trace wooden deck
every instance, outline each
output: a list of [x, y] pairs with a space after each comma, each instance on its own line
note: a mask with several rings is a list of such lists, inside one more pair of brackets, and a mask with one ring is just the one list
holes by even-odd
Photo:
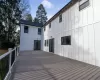
[[27, 51], [25, 52], [21, 52], [19, 57], [17, 59], [13, 73], [12, 80], [100, 80], [100, 68], [95, 66], [84, 63], [74, 60], [66, 58], [64, 58], [54, 54], [41, 51]]

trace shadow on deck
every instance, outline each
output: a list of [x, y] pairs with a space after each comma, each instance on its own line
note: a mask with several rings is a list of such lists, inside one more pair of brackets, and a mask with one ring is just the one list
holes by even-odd
[[26, 52], [21, 52], [19, 57], [17, 59], [14, 69], [13, 73], [12, 80], [100, 80], [100, 68], [95, 66], [84, 63], [74, 60], [62, 57], [59, 56], [54, 54], [41, 51], [24, 51]]

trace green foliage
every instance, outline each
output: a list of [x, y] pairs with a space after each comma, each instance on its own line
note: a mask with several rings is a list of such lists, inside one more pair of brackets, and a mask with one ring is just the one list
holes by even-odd
[[40, 4], [36, 13], [36, 20], [37, 18], [39, 22], [43, 24], [45, 24], [47, 20], [47, 15], [46, 17], [47, 14], [43, 5], [41, 4]]
[[20, 20], [21, 16], [21, 12], [19, 6], [20, 0], [2, 0], [0, 3], [0, 19], [1, 17], [0, 22], [0, 35], [1, 47], [5, 45], [9, 45], [7, 44], [10, 43], [14, 40], [14, 36], [16, 32], [16, 27], [19, 23], [17, 22]]
[[33, 20], [31, 14], [26, 14], [26, 20], [31, 21]]
[[39, 23], [39, 20], [36, 18], [34, 18], [34, 22], [37, 23]]
[[22, 8], [22, 0], [0, 0], [0, 48], [7, 48], [11, 47], [10, 44], [13, 45], [11, 44], [16, 44], [16, 41], [19, 40], [15, 37], [19, 36], [16, 34], [18, 33], [17, 30], [17, 26], [20, 26], [20, 22], [19, 24], [21, 17], [22, 19], [23, 10], [24, 12], [26, 8], [25, 8], [24, 3]]
[[1, 46], [1, 50], [2, 49], [14, 48], [15, 47], [15, 43], [13, 42], [2, 42]]

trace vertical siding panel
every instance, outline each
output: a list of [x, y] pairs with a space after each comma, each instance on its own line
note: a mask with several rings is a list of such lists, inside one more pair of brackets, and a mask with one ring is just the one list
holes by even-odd
[[100, 21], [100, 9], [99, 11], [100, 5], [100, 0], [93, 0], [94, 5], [93, 3], [94, 15], [94, 21], [96, 22]]
[[96, 65], [99, 66], [100, 66], [100, 36], [98, 36], [98, 35], [100, 31], [100, 22], [95, 24], [94, 23], [95, 35], [95, 45], [96, 57]]
[[[66, 28], [65, 22], [66, 24], [65, 20], [65, 16], [66, 16], [63, 12], [63, 22], [62, 20], [63, 24], [63, 30], [62, 31], [64, 34], [65, 36]], [[66, 49], [65, 48], [67, 47], [64, 47], [63, 50], [63, 56], [65, 56]]]
[[72, 42], [71, 47], [72, 45], [72, 59], [75, 59], [75, 51], [74, 46], [75, 42], [74, 31], [73, 29], [72, 31], [71, 42]]
[[[66, 45], [62, 45], [62, 57], [64, 54], [64, 46]], [[62, 32], [62, 35], [65, 36], [64, 32]]]
[[71, 20], [71, 9], [69, 9], [68, 12], [68, 32], [70, 30], [70, 26], [72, 21]]
[[88, 17], [87, 16], [88, 12], [87, 14], [88, 10], [86, 9], [82, 11], [83, 15], [82, 14], [83, 18], [82, 16], [83, 21], [83, 25], [81, 26], [86, 26], [87, 24], [87, 19]]
[[[69, 49], [70, 58], [72, 58], [72, 46], [70, 45], [68, 45]], [[72, 30], [70, 30], [68, 36], [69, 36], [73, 37], [71, 36], [72, 34]]]
[[87, 15], [88, 19], [88, 24], [92, 24], [93, 22], [93, 12], [94, 14], [93, 9], [93, 0], [90, 0], [90, 7], [88, 9], [87, 13], [88, 17]]
[[[68, 46], [66, 46], [66, 51], [67, 55], [65, 56], [69, 57], [69, 55], [70, 55], [68, 50]], [[66, 37], [68, 35], [68, 31], [66, 31]]]
[[[60, 48], [61, 52], [60, 50], [60, 55], [61, 55], [63, 47], [63, 46], [62, 44]], [[63, 36], [62, 32], [61, 34], [61, 38]]]
[[75, 55], [77, 61], [78, 59], [78, 55], [79, 57], [78, 50], [78, 29], [75, 29], [75, 34], [74, 32], [75, 36], [75, 43], [74, 47], [76, 56]]
[[83, 40], [84, 42], [83, 38], [84, 40], [83, 35], [83, 28], [79, 28], [79, 56], [80, 60], [79, 58], [80, 61], [84, 61], [84, 54], [83, 49], [84, 45], [83, 47]]
[[69, 23], [68, 27], [68, 31], [71, 30], [72, 24], [72, 17], [73, 19], [72, 15], [73, 17], [72, 11], [72, 7], [69, 11], [69, 17], [68, 21]]
[[76, 4], [76, 7], [74, 9], [75, 15], [74, 22], [75, 28], [79, 28], [79, 18], [80, 12], [79, 14], [79, 9], [77, 9], [79, 6], [79, 4]]
[[[64, 26], [63, 33], [67, 34], [66, 33], [66, 19], [65, 21], [66, 16], [64, 12], [63, 14], [63, 24]], [[66, 55], [66, 47], [64, 47], [63, 57], [64, 56]]]
[[90, 64], [94, 64], [95, 66], [95, 56], [94, 43], [94, 30], [93, 25], [89, 25], [88, 27], [89, 37], [89, 62]]
[[70, 10], [66, 11], [66, 31], [68, 31], [69, 21], [69, 11]]
[[79, 11], [79, 16], [80, 14], [79, 19], [79, 27], [82, 27], [83, 23], [83, 15], [82, 10], [80, 13]]
[[[66, 45], [68, 54], [68, 57], [71, 58], [70, 49], [69, 51], [69, 47], [70, 46]], [[68, 30], [66, 36], [70, 35], [69, 34], [69, 31]]]
[[88, 53], [89, 55], [88, 48], [88, 31], [87, 26], [85, 27], [83, 27], [83, 31], [84, 41], [84, 62], [87, 62], [88, 63], [89, 56]]

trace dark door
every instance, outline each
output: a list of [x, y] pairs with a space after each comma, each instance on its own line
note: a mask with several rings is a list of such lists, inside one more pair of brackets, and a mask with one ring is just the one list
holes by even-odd
[[34, 50], [41, 50], [41, 40], [34, 40]]
[[54, 38], [50, 39], [49, 40], [49, 52], [53, 52], [54, 54]]

